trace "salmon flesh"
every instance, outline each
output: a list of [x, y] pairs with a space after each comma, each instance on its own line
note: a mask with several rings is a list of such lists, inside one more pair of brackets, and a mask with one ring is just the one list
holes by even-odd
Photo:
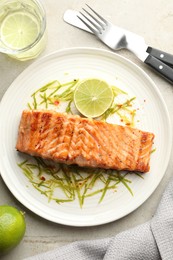
[[22, 114], [20, 122], [16, 147], [17, 150], [31, 155], [53, 160], [57, 162], [68, 164], [76, 164], [80, 166], [108, 169], [126, 170], [131, 171], [148, 172], [150, 168], [149, 164], [151, 151], [154, 137], [154, 134], [127, 126], [122, 126], [85, 118], [75, 115], [69, 115], [49, 110], [24, 110]]

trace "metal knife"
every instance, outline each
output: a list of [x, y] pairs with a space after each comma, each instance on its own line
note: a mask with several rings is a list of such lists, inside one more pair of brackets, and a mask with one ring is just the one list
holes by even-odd
[[74, 10], [69, 9], [67, 10], [66, 10], [63, 16], [64, 21], [71, 25], [72, 25], [78, 28], [86, 31], [92, 33], [92, 31], [84, 24], [83, 23], [77, 16], [79, 16], [79, 12], [78, 12]]
[[[127, 39], [129, 39], [129, 45], [131, 45], [133, 51], [140, 59], [153, 68], [168, 80], [172, 83], [173, 81], [173, 69], [169, 66], [173, 66], [173, 55], [170, 54], [159, 50], [154, 48], [147, 45], [142, 37], [134, 33], [128, 31], [119, 27], [115, 26], [116, 33], [119, 32], [122, 34], [127, 35]], [[81, 17], [80, 13], [74, 10], [69, 9], [65, 12], [63, 17], [64, 21], [72, 25], [88, 32], [92, 33], [92, 32], [77, 16]]]

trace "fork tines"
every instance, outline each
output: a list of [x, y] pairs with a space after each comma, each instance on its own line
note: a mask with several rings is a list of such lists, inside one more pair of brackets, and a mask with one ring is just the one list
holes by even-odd
[[83, 14], [81, 11], [80, 13], [82, 16], [83, 17], [77, 16], [93, 33], [97, 35], [97, 34], [101, 34], [102, 32], [103, 29], [104, 31], [106, 24], [107, 26], [107, 21], [100, 15], [88, 5], [86, 3], [86, 6], [99, 18], [97, 18], [89, 12], [84, 8], [82, 8], [83, 10], [86, 14]]

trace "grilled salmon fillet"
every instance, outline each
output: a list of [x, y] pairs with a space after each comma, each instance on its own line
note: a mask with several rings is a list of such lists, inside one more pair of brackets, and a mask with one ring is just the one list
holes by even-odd
[[100, 121], [93, 120], [74, 115], [69, 115], [49, 110], [24, 110], [22, 114], [20, 122], [16, 147], [17, 150], [31, 155], [53, 160], [61, 163], [72, 164], [76, 164], [80, 166], [95, 167], [107, 169], [113, 169], [134, 171], [145, 172], [149, 171], [149, 163], [152, 145], [154, 137], [153, 133], [146, 132], [126, 126], [115, 125]]

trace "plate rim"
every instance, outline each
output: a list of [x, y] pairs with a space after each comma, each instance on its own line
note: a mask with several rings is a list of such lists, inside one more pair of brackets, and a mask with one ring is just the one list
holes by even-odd
[[[59, 57], [59, 55], [64, 55], [73, 54], [74, 51], [82, 53], [82, 51], [91, 52], [96, 52], [104, 55], [108, 54], [112, 57], [116, 57], [120, 60], [122, 60], [126, 63], [131, 65], [131, 66], [136, 68], [150, 83], [159, 97], [164, 108], [166, 113], [166, 117], [168, 125], [169, 138], [170, 142], [169, 143], [168, 156], [165, 164], [164, 171], [162, 177], [152, 191], [150, 191], [149, 195], [140, 202], [139, 205], [132, 207], [131, 211], [125, 214], [123, 214], [117, 218], [112, 218], [108, 220], [103, 220], [98, 223], [86, 223], [85, 226], [83, 222], [79, 223], [71, 223], [63, 221], [57, 221], [49, 216], [48, 218], [38, 210], [33, 207], [29, 204], [27, 204], [25, 200], [18, 195], [14, 188], [9, 187], [8, 183], [5, 176], [5, 173], [3, 173], [3, 167], [0, 163], [0, 173], [3, 180], [6, 185], [16, 199], [20, 202], [28, 209], [39, 216], [45, 219], [53, 222], [59, 224], [70, 226], [77, 226], [81, 227], [92, 226], [96, 226], [112, 222], [122, 218], [122, 217], [126, 216], [131, 213], [143, 204], [152, 195], [155, 190], [159, 185], [166, 172], [169, 162], [172, 149], [172, 126], [169, 112], [165, 101], [160, 91], [154, 82], [146, 72], [136, 64], [132, 61], [127, 58], [122, 56], [119, 54], [103, 49], [88, 47], [73, 47], [71, 48], [64, 48], [57, 51], [52, 52], [40, 58], [32, 63], [19, 74], [10, 85], [3, 96], [0, 103], [0, 108], [2, 107], [11, 89], [15, 86], [15, 82], [18, 78], [23, 76], [28, 70], [32, 69], [32, 66], [35, 66], [45, 60], [45, 61], [54, 56]], [[1, 118], [2, 113], [0, 113], [0, 122]]]

